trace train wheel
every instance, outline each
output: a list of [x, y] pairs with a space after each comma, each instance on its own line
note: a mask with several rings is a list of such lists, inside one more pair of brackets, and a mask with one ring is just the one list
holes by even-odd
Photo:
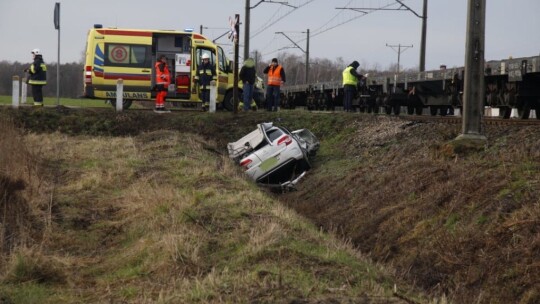
[[423, 113], [423, 107], [421, 106], [417, 106], [415, 109], [416, 116], [417, 115], [422, 115]]
[[505, 119], [509, 119], [511, 115], [511, 108], [506, 106], [503, 106], [499, 108], [499, 117]]
[[439, 112], [441, 116], [447, 116], [448, 112], [448, 106], [446, 106], [442, 105], [444, 106], [439, 106]]
[[388, 116], [389, 115], [392, 113], [392, 107], [390, 106], [384, 106], [385, 112]]
[[530, 108], [526, 107], [522, 108], [518, 108], [518, 117], [521, 119], [528, 119], [530, 115]]
[[432, 116], [436, 116], [437, 114], [438, 108], [439, 107], [435, 106], [431, 105], [433, 106], [429, 106], [430, 111], [430, 115]]
[[401, 111], [401, 107], [400, 105], [397, 105], [393, 106], [393, 109], [394, 115], [398, 116], [398, 114], [399, 116]]
[[407, 114], [409, 115], [413, 115], [415, 110], [416, 109], [412, 106], [407, 106]]

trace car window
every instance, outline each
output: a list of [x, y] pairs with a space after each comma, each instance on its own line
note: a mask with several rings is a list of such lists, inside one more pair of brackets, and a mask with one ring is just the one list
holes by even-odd
[[284, 134], [282, 130], [278, 129], [274, 129], [267, 132], [268, 139], [269, 137], [270, 142], [273, 142], [282, 135]]

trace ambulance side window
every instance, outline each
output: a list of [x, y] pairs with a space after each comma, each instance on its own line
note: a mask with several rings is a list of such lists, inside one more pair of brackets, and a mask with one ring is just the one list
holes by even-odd
[[219, 70], [223, 72], [227, 72], [226, 63], [226, 57], [224, 52], [222, 48], [220, 47], [218, 47], [218, 64]]
[[105, 66], [132, 67], [147, 68], [151, 67], [151, 55], [150, 46], [144, 45], [121, 44], [113, 43], [106, 43], [105, 46]]
[[211, 65], [215, 65], [215, 63], [216, 59], [213, 50], [209, 49], [198, 48], [197, 51], [196, 59], [197, 61], [197, 66], [199, 66], [201, 64], [202, 60], [202, 55], [205, 54], [209, 55], [210, 59], [210, 63]]

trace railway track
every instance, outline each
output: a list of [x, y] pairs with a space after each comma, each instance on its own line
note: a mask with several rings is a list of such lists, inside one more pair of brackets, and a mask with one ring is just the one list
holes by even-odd
[[[462, 116], [458, 115], [441, 116], [421, 115], [406, 115], [402, 114], [398, 115], [389, 115], [381, 113], [374, 114], [372, 113], [354, 112], [349, 115], [376, 115], [397, 117], [404, 120], [413, 121], [420, 121], [424, 122], [429, 121], [441, 123], [458, 124], [462, 123]], [[516, 118], [504, 119], [496, 117], [488, 117], [484, 116], [482, 119], [482, 124], [489, 125], [536, 125], [540, 126], [540, 119], [518, 119]], [[190, 108], [183, 108], [171, 107], [172, 112], [163, 114], [164, 115], [169, 115], [173, 113], [200, 112], [200, 109]], [[137, 108], [131, 108], [124, 111], [136, 111], [149, 112], [153, 111], [153, 107], [139, 107]], [[338, 110], [336, 111], [311, 110], [312, 113], [325, 113], [327, 114], [344, 113]], [[84, 108], [85, 107], [71, 106], [60, 106], [60, 108], [67, 108], [75, 110]], [[31, 105], [19, 105], [23, 108], [31, 108]], [[111, 109], [106, 106], [102, 108], [98, 107], [92, 109]], [[294, 111], [294, 109], [283, 109], [279, 111]], [[59, 108], [55, 106], [45, 106], [45, 108]], [[301, 107], [297, 107], [296, 110], [305, 110]], [[9, 108], [11, 105], [2, 105]], [[264, 111], [266, 110], [260, 109], [259, 111]]]
[[[496, 117], [481, 117], [482, 124], [489, 125], [540, 125], [540, 119], [504, 119]], [[462, 123], [462, 116], [442, 116], [404, 115], [400, 115], [399, 117], [406, 120], [415, 121], [434, 121], [439, 122], [450, 123], [455, 124]]]

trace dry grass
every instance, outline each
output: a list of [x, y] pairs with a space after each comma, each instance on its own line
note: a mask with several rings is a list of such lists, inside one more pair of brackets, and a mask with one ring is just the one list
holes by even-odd
[[[0, 148], [13, 147], [17, 153], [28, 151], [27, 163], [17, 164], [10, 160], [2, 160], [3, 167], [14, 166], [17, 170], [4, 170], [11, 180], [23, 179], [25, 187], [20, 197], [27, 203], [25, 211], [12, 211], [20, 217], [16, 222], [2, 222], [2, 227], [16, 228], [27, 232], [18, 236], [21, 241], [13, 244], [1, 255], [5, 266], [0, 268], [0, 297], [12, 302], [69, 303], [125, 302], [130, 303], [238, 303], [253, 302], [270, 303], [334, 301], [383, 301], [387, 303], [399, 303], [399, 299], [392, 296], [392, 277], [379, 266], [374, 266], [348, 243], [344, 243], [318, 229], [253, 185], [228, 158], [217, 153], [216, 143], [188, 133], [164, 130], [148, 132], [135, 136], [120, 137], [70, 136], [59, 133], [43, 134], [31, 133], [23, 135], [11, 125], [12, 137], [7, 145], [0, 141]], [[10, 197], [2, 201], [4, 207], [12, 204], [14, 200]], [[38, 173], [28, 179], [30, 169]]]
[[51, 185], [46, 178], [47, 174], [41, 170], [41, 165], [37, 157], [42, 151], [29, 149], [21, 133], [10, 120], [0, 118], [0, 128], [3, 134], [0, 138], [0, 252], [9, 253], [18, 247], [31, 246], [42, 238], [42, 233], [50, 223], [50, 204], [48, 199], [51, 191]]
[[[537, 127], [511, 128], [487, 127], [488, 145], [479, 149], [447, 149], [447, 143], [460, 134], [458, 125], [410, 123], [392, 117], [361, 117], [355, 121], [357, 132], [339, 146], [339, 151], [331, 151], [338, 160], [327, 161], [314, 171], [311, 179], [301, 185], [305, 188], [286, 197], [290, 205], [322, 226], [337, 230], [343, 236], [352, 239], [353, 243], [376, 260], [395, 267], [399, 275], [434, 295], [446, 295], [450, 301], [458, 303], [532, 303], [539, 301], [538, 284], [539, 247], [540, 163], [540, 139]], [[329, 179], [336, 182], [324, 191], [312, 191], [324, 186]], [[336, 168], [341, 168], [340, 173], [333, 173]]]
[[[32, 227], [45, 238], [25, 238], [33, 254], [23, 253], [27, 260], [43, 266], [36, 257], [55, 260], [51, 265], [65, 265], [63, 279], [51, 284], [12, 280], [0, 290], [16, 303], [23, 294], [34, 294], [37, 302], [130, 302], [134, 303], [227, 302], [336, 302], [385, 303], [399, 300], [390, 296], [395, 282], [400, 295], [408, 292], [411, 283], [437, 298], [440, 303], [538, 303], [540, 194], [540, 133], [535, 126], [513, 127], [486, 126], [487, 146], [459, 146], [452, 140], [461, 132], [458, 125], [403, 121], [399, 118], [338, 113], [320, 114], [297, 111], [242, 115], [185, 113], [160, 117], [142, 112], [133, 112], [117, 115], [111, 112], [66, 111], [59, 113], [28, 111], [23, 109], [12, 115], [17, 123], [37, 133], [24, 136], [26, 146], [39, 153], [39, 161], [52, 175], [55, 185], [54, 192], [40, 191], [28, 205], [36, 216], [31, 223], [48, 223]], [[307, 127], [323, 141], [313, 169], [299, 185], [299, 191], [277, 197], [258, 191], [224, 155], [225, 144], [252, 130], [254, 124], [272, 120], [293, 129]], [[5, 269], [14, 269], [15, 260], [4, 256]], [[379, 264], [368, 263], [360, 252], [367, 254]], [[298, 214], [309, 217], [311, 222], [303, 220]]]

